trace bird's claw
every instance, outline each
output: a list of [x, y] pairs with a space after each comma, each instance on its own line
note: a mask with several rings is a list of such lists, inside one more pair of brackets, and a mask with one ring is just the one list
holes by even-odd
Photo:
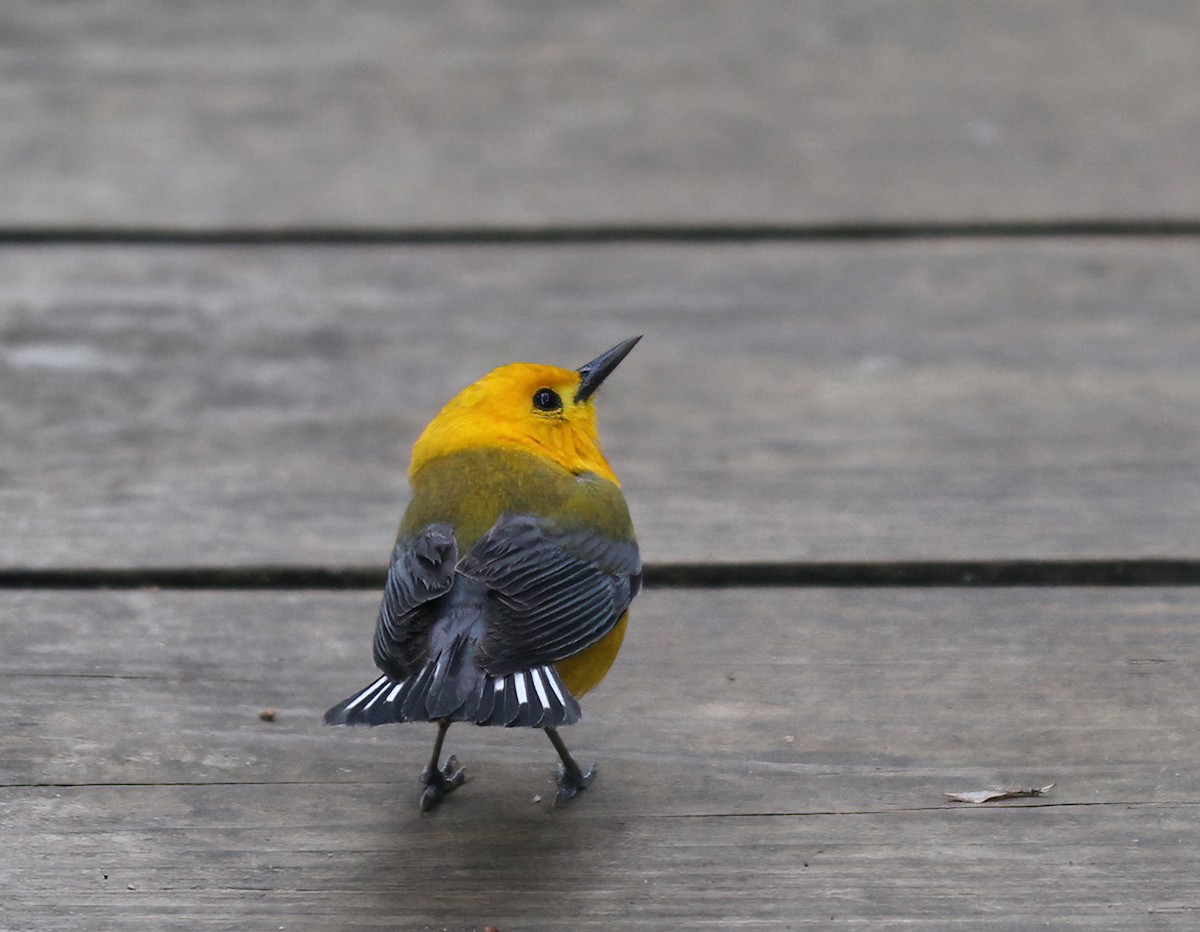
[[568, 768], [560, 763], [557, 773], [557, 781], [558, 789], [555, 795], [554, 806], [556, 808], [564, 806], [576, 796], [578, 792], [587, 788], [592, 782], [596, 775], [596, 768], [594, 764], [586, 773], [576, 768]]
[[421, 798], [421, 810], [427, 812], [433, 810], [445, 795], [465, 782], [465, 770], [459, 766], [457, 758], [451, 755], [441, 767], [436, 769], [428, 765], [421, 771], [421, 781], [425, 788]]

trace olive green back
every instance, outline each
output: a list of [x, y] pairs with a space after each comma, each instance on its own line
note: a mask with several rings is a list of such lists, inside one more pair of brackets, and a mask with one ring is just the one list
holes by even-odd
[[634, 531], [625, 501], [618, 485], [591, 473], [576, 476], [555, 465], [530, 454], [513, 450], [483, 448], [446, 455], [427, 464], [413, 479], [413, 497], [401, 522], [399, 539], [411, 538], [432, 522], [452, 523], [461, 553], [469, 549], [505, 512], [545, 518], [561, 529], [584, 527], [616, 541], [634, 541]]

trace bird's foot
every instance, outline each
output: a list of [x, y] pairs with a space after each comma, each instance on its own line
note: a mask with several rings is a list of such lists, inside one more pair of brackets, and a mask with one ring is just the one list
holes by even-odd
[[555, 796], [554, 805], [557, 808], [565, 805], [576, 796], [578, 792], [587, 788], [592, 782], [596, 775], [596, 766], [594, 765], [585, 773], [576, 766], [570, 767], [560, 764], [557, 771], [557, 781], [558, 789]]
[[465, 770], [459, 766], [457, 758], [451, 755], [439, 769], [428, 764], [421, 772], [421, 781], [425, 788], [421, 798], [421, 809], [426, 812], [431, 811], [436, 807], [443, 797], [465, 782]]

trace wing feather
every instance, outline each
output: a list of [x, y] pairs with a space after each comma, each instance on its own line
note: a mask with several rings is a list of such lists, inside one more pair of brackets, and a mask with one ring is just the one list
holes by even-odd
[[397, 682], [403, 681], [421, 667], [428, 655], [428, 631], [437, 618], [437, 601], [453, 587], [457, 557], [457, 545], [452, 525], [430, 524], [413, 538], [396, 542], [377, 621], [374, 643], [374, 656], [377, 666]]
[[[640, 587], [641, 565], [636, 543], [611, 539], [588, 529], [559, 530], [547, 521], [526, 515], [504, 514], [458, 563], [458, 572], [485, 585], [491, 609], [482, 655], [488, 674], [503, 676], [567, 658], [596, 642], [613, 628]], [[507, 684], [504, 697], [505, 716], [512, 712]]]

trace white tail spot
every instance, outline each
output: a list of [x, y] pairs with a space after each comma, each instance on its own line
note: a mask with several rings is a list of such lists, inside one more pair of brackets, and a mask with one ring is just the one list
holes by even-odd
[[534, 687], [543, 709], [549, 708], [550, 703], [542, 679], [542, 671], [535, 669], [530, 672]]
[[384, 694], [383, 683], [381, 687], [362, 708], [361, 711], [365, 712], [371, 708]]
[[364, 690], [349, 703], [346, 706], [344, 711], [349, 711], [353, 709], [360, 703], [369, 698], [373, 693], [386, 687], [390, 682], [386, 676], [384, 676], [374, 682]]
[[564, 695], [559, 686], [558, 677], [556, 671], [549, 667], [542, 668], [546, 674], [546, 678], [551, 688], [561, 703], [565, 706], [567, 703]]

